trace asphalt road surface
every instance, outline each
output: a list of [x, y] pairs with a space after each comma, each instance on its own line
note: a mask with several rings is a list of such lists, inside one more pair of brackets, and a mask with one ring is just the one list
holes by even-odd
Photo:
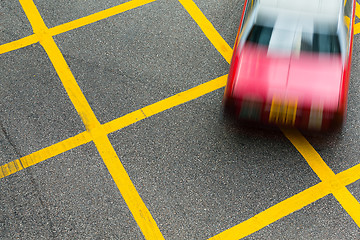
[[[360, 100], [358, 75], [360, 71], [360, 38], [355, 35], [347, 121], [341, 133], [329, 135], [304, 135], [297, 130], [248, 128], [228, 122], [222, 117], [221, 102], [231, 57], [231, 48], [235, 42], [243, 1], [227, 0], [134, 0], [130, 1], [100, 0], [22, 0], [18, 1], [2, 0], [0, 4], [0, 202], [0, 239], [281, 239], [359, 239], [360, 235], [360, 121]], [[355, 34], [360, 33], [360, 26], [356, 17]]]

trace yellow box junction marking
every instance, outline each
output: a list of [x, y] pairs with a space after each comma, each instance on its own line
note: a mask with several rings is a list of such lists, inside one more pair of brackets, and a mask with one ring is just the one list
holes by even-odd
[[[137, 122], [147, 118], [171, 108], [182, 104], [200, 97], [206, 94], [222, 88], [226, 83], [227, 75], [225, 75], [177, 94], [150, 105], [144, 107], [121, 117], [104, 124], [102, 126], [106, 134], [109, 134], [119, 130]], [[4, 165], [0, 166], [0, 179], [16, 172], [45, 160], [92, 141], [90, 134], [87, 132], [82, 132], [82, 133], [33, 153]], [[12, 166], [17, 165], [18, 160], [23, 165], [11, 171], [8, 170], [8, 165]]]
[[[331, 193], [335, 196], [340, 203], [359, 226], [358, 206], [359, 204], [345, 187], [360, 178], [360, 164], [336, 175], [324, 164], [319, 164], [319, 157], [311, 158], [316, 152], [300, 133], [300, 137], [296, 133], [283, 130], [284, 134], [292, 141], [297, 142], [300, 138], [300, 143], [294, 144], [309, 163], [317, 174], [323, 176], [325, 180], [314, 186], [270, 208], [248, 220], [215, 236], [211, 239], [237, 239], [248, 235], [307, 205]], [[226, 82], [227, 75], [221, 77], [138, 110], [100, 126], [94, 115], [94, 121], [84, 121], [87, 131], [68, 139], [11, 162], [0, 167], [0, 179], [16, 172], [93, 140], [108, 169], [117, 168], [116, 162], [121, 163], [114, 151], [107, 152], [112, 146], [106, 135], [141, 120], [175, 106], [199, 97], [224, 86]], [[41, 39], [42, 44], [49, 55], [61, 54], [56, 45], [50, 43], [53, 36], [100, 20], [124, 11], [131, 9], [130, 5], [139, 6], [153, 1], [135, 0], [127, 3], [127, 8], [123, 4], [77, 20], [49, 29], [45, 25], [45, 31], [0, 46], [0, 54], [14, 50], [35, 43]], [[193, 2], [188, 0], [178, 0], [194, 19], [215, 47], [229, 63], [231, 59], [232, 50]], [[113, 171], [112, 175], [115, 182], [122, 180], [123, 175]], [[78, 109], [88, 108], [81, 103], [88, 104], [85, 98], [85, 103], [80, 98]], [[91, 112], [83, 112], [79, 113], [82, 117], [93, 114], [91, 109], [86, 109]], [[35, 5], [31, 2], [29, 10], [38, 12]], [[355, 34], [360, 33], [360, 24], [355, 24]], [[76, 87], [68, 83], [70, 87], [81, 91], [74, 80]], [[357, 2], [356, 16], [360, 16]], [[129, 179], [130, 188], [134, 187]], [[76, 90], [73, 96], [77, 95]], [[123, 170], [127, 176], [125, 169]]]
[[[53, 36], [73, 30], [87, 25], [107, 18], [118, 14], [147, 4], [157, 0], [132, 0], [130, 1], [99, 12], [71, 21], [67, 23], [56, 26], [47, 30], [49, 35]], [[29, 36], [6, 44], [0, 45], [0, 54], [8, 52], [22, 48], [30, 45], [35, 43], [39, 41], [38, 35], [34, 34]]]
[[281, 129], [284, 134], [290, 141], [304, 158], [308, 163], [313, 170], [318, 176], [322, 182], [329, 183], [331, 187], [331, 192], [338, 201], [347, 212], [353, 219], [360, 229], [360, 204], [341, 182], [337, 181], [334, 173], [327, 165], [320, 156], [305, 138], [301, 135], [299, 131], [295, 130], [291, 130], [283, 128]]
[[39, 39], [41, 44], [48, 55], [59, 77], [62, 82], [67, 93], [75, 108], [80, 116], [98, 151], [108, 169], [134, 218], [146, 239], [164, 239], [156, 223], [136, 190], [123, 166], [120, 161], [103, 128], [97, 119], [86, 99], [83, 94], [63, 56], [49, 32], [49, 30], [46, 26], [35, 5], [32, 0], [19, 0], [22, 6], [35, 34]]
[[249, 219], [209, 239], [212, 240], [231, 240], [240, 239], [249, 235], [288, 215], [332, 193], [334, 189], [334, 185], [346, 186], [359, 180], [360, 178], [360, 164], [357, 165], [338, 174], [332, 179], [326, 182], [321, 182], [289, 198], [269, 208]]

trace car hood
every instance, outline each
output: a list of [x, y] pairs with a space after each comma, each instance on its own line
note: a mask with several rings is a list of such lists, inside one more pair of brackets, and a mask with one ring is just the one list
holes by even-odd
[[338, 105], [342, 74], [342, 61], [340, 56], [336, 55], [321, 55], [313, 53], [302, 53], [298, 56], [292, 55], [285, 56], [285, 55], [268, 54], [267, 49], [262, 47], [255, 47], [251, 45], [245, 47], [238, 53], [239, 61], [239, 65], [235, 74], [235, 82], [233, 92], [234, 97], [252, 97], [264, 99], [270, 101], [275, 96], [279, 98], [290, 99], [296, 100], [303, 105], [319, 104], [329, 108], [337, 107]]

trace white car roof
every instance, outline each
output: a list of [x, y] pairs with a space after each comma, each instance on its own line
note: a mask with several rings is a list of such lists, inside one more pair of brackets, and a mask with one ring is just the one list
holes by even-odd
[[312, 41], [313, 33], [334, 35], [339, 35], [340, 47], [343, 58], [346, 49], [345, 42], [343, 22], [343, 8], [344, 0], [258, 0], [248, 21], [250, 27], [245, 27], [244, 34], [245, 38], [239, 43], [244, 44], [254, 24], [258, 24], [267, 27], [272, 28], [272, 33], [268, 47], [268, 53], [274, 52], [279, 53], [290, 54], [299, 50], [299, 45], [303, 40]]
[[259, 4], [261, 8], [275, 8], [279, 10], [302, 12], [307, 14], [316, 15], [321, 15], [327, 18], [333, 18], [334, 20], [338, 19], [341, 10], [344, 2], [344, 0], [259, 0]]

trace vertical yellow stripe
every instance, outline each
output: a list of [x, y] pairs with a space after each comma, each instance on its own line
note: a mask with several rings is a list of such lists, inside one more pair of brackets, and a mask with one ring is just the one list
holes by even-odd
[[[145, 239], [154, 240], [160, 240], [164, 239], [155, 221], [144, 203], [139, 195], [126, 171], [120, 161], [107, 136], [103, 134], [103, 129], [100, 133], [94, 133], [94, 142], [100, 154], [112, 177], [130, 210], [135, 220], [139, 226], [141, 230], [144, 235]], [[100, 129], [96, 129], [97, 132]]]
[[[110, 142], [103, 128], [100, 124], [78, 85], [74, 77], [63, 56], [49, 32], [34, 3], [30, 0], [19, 0], [34, 30], [34, 33], [39, 36], [40, 42], [48, 55], [74, 106], [81, 118], [87, 130], [90, 134], [102, 158], [120, 191], [124, 199], [146, 239], [164, 239], [157, 225], [132, 183]], [[27, 164], [32, 164], [32, 159], [27, 159]]]

